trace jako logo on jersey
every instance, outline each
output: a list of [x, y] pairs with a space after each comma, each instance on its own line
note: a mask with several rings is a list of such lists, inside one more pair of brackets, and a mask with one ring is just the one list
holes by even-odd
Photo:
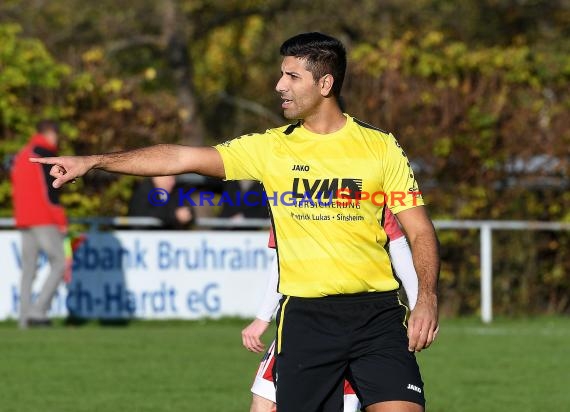
[[408, 384], [407, 389], [415, 391], [419, 393], [422, 393], [422, 389], [414, 385], [410, 384]]
[[334, 178], [318, 179], [314, 180], [302, 178], [293, 178], [292, 197], [295, 198], [309, 198], [328, 199], [347, 198], [356, 199], [357, 193], [362, 193], [362, 179], [348, 178]]
[[307, 165], [293, 165], [292, 169], [290, 170], [295, 171], [309, 171], [310, 169], [311, 168]]

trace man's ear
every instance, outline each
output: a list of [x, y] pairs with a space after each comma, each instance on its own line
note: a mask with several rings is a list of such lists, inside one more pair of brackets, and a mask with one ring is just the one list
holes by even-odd
[[320, 78], [321, 95], [325, 97], [328, 97], [331, 93], [332, 88], [334, 83], [334, 79], [332, 75], [331, 74], [327, 74]]

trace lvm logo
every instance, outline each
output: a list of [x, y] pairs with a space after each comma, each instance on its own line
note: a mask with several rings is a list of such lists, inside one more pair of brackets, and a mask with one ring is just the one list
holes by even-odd
[[350, 178], [329, 178], [319, 179], [293, 178], [292, 191], [292, 198], [299, 198], [336, 199], [340, 198], [349, 199], [356, 199], [358, 193], [362, 193], [362, 179]]

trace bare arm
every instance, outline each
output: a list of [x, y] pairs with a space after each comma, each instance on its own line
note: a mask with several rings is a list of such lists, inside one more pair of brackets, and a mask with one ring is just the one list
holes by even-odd
[[410, 351], [419, 351], [429, 346], [434, 341], [438, 325], [438, 307], [437, 286], [440, 268], [439, 245], [432, 222], [423, 206], [419, 206], [396, 214], [398, 219], [404, 228], [411, 246], [414, 265], [418, 276], [418, 296], [416, 306], [409, 317], [408, 326], [409, 347]]
[[167, 144], [162, 144], [133, 150], [106, 154], [87, 156], [74, 156], [35, 158], [29, 159], [33, 162], [53, 165], [49, 174], [56, 178], [52, 185], [57, 188], [70, 181], [85, 174], [92, 169], [100, 169], [117, 173], [144, 176], [156, 176], [182, 174], [191, 172], [214, 177], [225, 178], [225, 172], [221, 155], [214, 147], [195, 147]]

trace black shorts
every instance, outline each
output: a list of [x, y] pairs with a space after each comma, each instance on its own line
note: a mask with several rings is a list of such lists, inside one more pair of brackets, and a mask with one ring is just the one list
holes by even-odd
[[405, 324], [407, 308], [401, 304], [396, 291], [389, 292], [309, 298], [283, 297], [277, 319], [277, 339], [275, 376], [278, 412], [333, 412], [342, 411], [343, 389], [343, 378], [347, 377], [364, 407], [378, 402], [399, 400], [412, 402], [425, 406], [423, 384], [414, 353], [408, 351], [408, 341]]

